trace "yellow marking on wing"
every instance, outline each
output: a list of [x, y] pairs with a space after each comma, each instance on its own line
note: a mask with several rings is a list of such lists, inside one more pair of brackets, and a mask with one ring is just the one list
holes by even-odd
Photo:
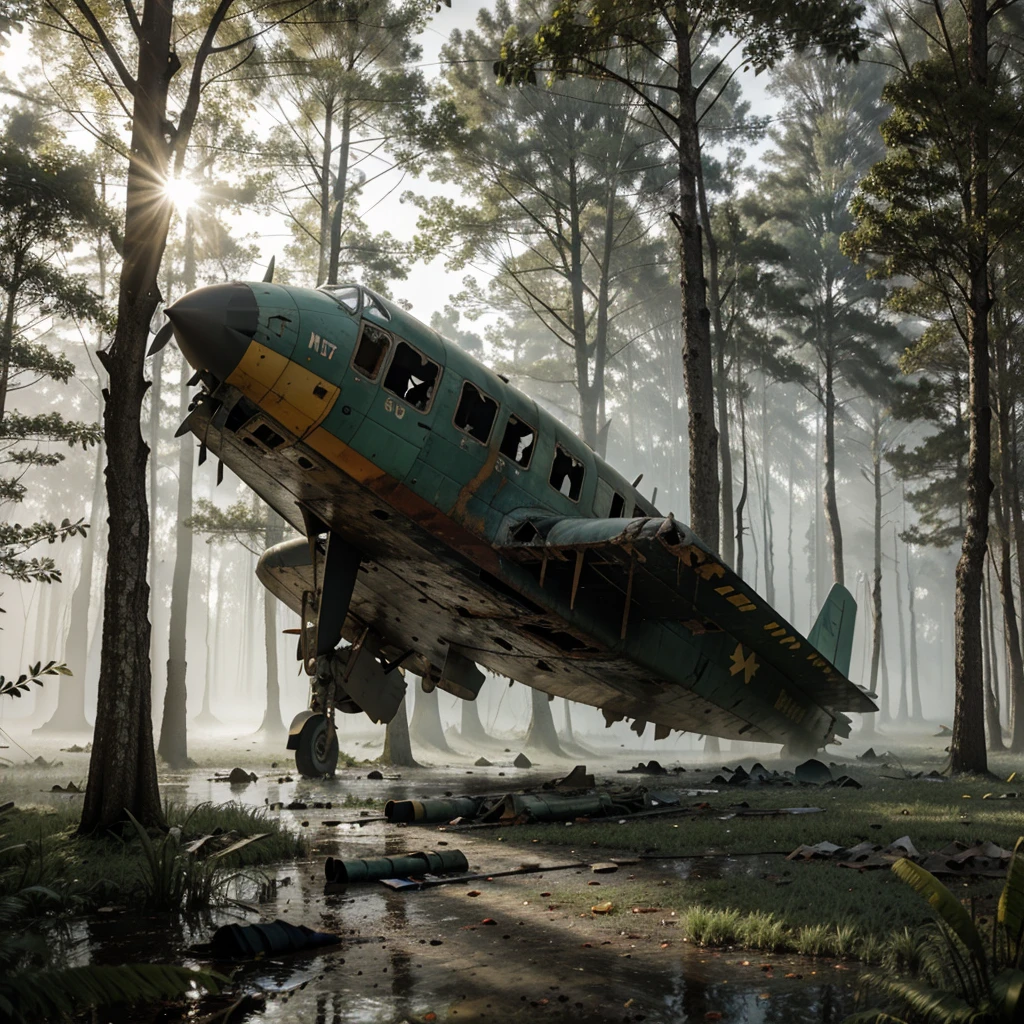
[[290, 360], [285, 356], [258, 342], [252, 340], [240, 361], [225, 382], [236, 387], [249, 398], [258, 404], [263, 400], [280, 377]]
[[736, 594], [727, 598], [728, 602], [737, 606], [743, 605], [749, 603], [749, 599], [744, 593], [736, 593]]
[[717, 593], [724, 596], [733, 593], [734, 587], [726, 585], [715, 589]]
[[710, 581], [712, 578], [724, 576], [725, 572], [725, 568], [721, 565], [713, 562], [709, 562], [700, 566], [696, 571], [699, 576], [706, 581]]
[[743, 671], [745, 684], [749, 684], [759, 667], [753, 650], [748, 656], [744, 656], [742, 644], [738, 643], [733, 653], [730, 657], [732, 664], [729, 670], [731, 676]]
[[776, 622], [772, 622], [763, 626], [764, 630], [770, 632], [779, 628], [779, 624]]
[[739, 611], [745, 613], [756, 610], [757, 606], [752, 603], [748, 603], [739, 607]]

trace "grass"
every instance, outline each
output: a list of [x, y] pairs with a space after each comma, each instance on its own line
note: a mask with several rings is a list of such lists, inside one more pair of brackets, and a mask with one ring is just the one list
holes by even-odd
[[[687, 803], [711, 802], [715, 811], [658, 819], [583, 824], [523, 826], [501, 830], [506, 843], [572, 847], [573, 854], [601, 856], [632, 853], [688, 857], [711, 853], [723, 856], [680, 862], [681, 874], [663, 884], [609, 880], [601, 894], [624, 913], [637, 904], [656, 905], [675, 915], [687, 940], [698, 944], [857, 958], [879, 963], [904, 964], [920, 955], [920, 926], [931, 920], [929, 906], [886, 869], [855, 871], [826, 862], [787, 862], [783, 856], [799, 846], [825, 840], [847, 846], [866, 840], [883, 846], [907, 834], [921, 853], [940, 849], [953, 841], [991, 840], [1010, 850], [1024, 829], [1020, 824], [1024, 802], [984, 797], [1024, 788], [1024, 782], [1005, 783], [984, 777], [937, 782], [883, 778], [899, 771], [854, 765], [847, 770], [865, 785], [861, 790], [771, 786], [744, 788], [722, 787], [718, 795], [683, 798]], [[1001, 879], [943, 879], [962, 899], [986, 906], [1002, 888]], [[742, 801], [752, 808], [817, 806], [823, 814], [721, 818]], [[583, 907], [594, 893], [558, 892], [559, 901]], [[708, 785], [707, 779], [690, 774], [663, 787]], [[1021, 766], [1008, 757], [992, 760], [1004, 777]]]
[[[135, 905], [157, 910], [200, 910], [223, 898], [232, 879], [260, 865], [305, 855], [305, 843], [259, 810], [234, 803], [218, 805], [204, 803], [190, 809], [171, 803], [164, 809], [170, 832], [166, 835], [129, 831], [124, 839], [112, 836], [86, 837], [77, 836], [78, 814], [70, 809], [15, 809], [0, 817], [0, 897], [33, 886], [42, 886], [59, 896], [64, 911], [85, 912], [109, 905]], [[182, 847], [191, 840], [232, 831], [239, 839], [265, 832], [267, 836], [225, 857], [205, 859], [188, 855]]]

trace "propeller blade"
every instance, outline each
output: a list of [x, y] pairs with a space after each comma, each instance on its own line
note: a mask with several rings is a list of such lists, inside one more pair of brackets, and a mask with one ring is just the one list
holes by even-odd
[[171, 322], [167, 321], [159, 330], [156, 334], [154, 340], [147, 353], [147, 358], [154, 355], [163, 349], [171, 339], [173, 330]]
[[272, 255], [266, 269], [263, 279], [262, 279], [264, 283], [272, 283], [274, 274], [276, 258]]

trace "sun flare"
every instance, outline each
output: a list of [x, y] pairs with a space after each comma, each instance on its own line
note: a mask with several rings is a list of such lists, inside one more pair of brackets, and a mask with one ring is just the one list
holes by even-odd
[[183, 215], [198, 202], [202, 190], [200, 186], [193, 181], [183, 178], [172, 178], [167, 181], [164, 187], [166, 193], [178, 213]]

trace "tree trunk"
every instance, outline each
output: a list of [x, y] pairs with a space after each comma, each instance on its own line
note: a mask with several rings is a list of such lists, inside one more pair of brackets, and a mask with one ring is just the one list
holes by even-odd
[[[879, 665], [882, 646], [883, 623], [882, 616], [882, 557], [881, 534], [882, 503], [881, 486], [880, 437], [880, 414], [876, 406], [873, 412], [871, 449], [874, 502], [873, 534], [874, 542], [874, 554], [872, 584], [872, 646], [869, 690], [873, 693], [877, 692]], [[890, 717], [888, 686], [880, 696], [879, 722], [887, 722]]]
[[[1000, 723], [1000, 706], [999, 697], [1001, 686], [1000, 681], [998, 647], [996, 641], [994, 614], [994, 604], [992, 594], [991, 573], [987, 573], [988, 578], [985, 582], [983, 596], [983, 608], [987, 608], [988, 632], [988, 644], [991, 655], [991, 681], [989, 685], [993, 704], [995, 709], [995, 725], [1000, 727], [997, 733], [1000, 742], [999, 749], [1005, 749]], [[991, 552], [988, 559], [991, 567]]]
[[[193, 435], [187, 431], [179, 440], [175, 532], [175, 552], [168, 637], [167, 681], [165, 690], [158, 753], [172, 768], [181, 769], [188, 765], [187, 738], [187, 631], [189, 596], [193, 551], [193, 532], [184, 524], [192, 516], [194, 449]], [[187, 293], [196, 287], [195, 234], [194, 218], [191, 213], [185, 215], [183, 285]], [[187, 417], [190, 398], [188, 384], [192, 371], [187, 362], [182, 358], [179, 383], [178, 424]]]
[[[919, 681], [918, 666], [917, 628], [915, 605], [915, 586], [911, 567], [910, 552], [910, 546], [905, 544], [910, 635], [911, 712], [913, 720], [918, 721], [924, 720]], [[902, 489], [904, 509], [906, 508], [905, 484]]]
[[64, 659], [74, 675], [70, 677], [59, 677], [57, 706], [51, 717], [34, 732], [44, 733], [86, 732], [90, 729], [85, 712], [85, 688], [87, 675], [89, 624], [97, 522], [102, 510], [103, 494], [103, 465], [104, 449], [101, 443], [96, 451], [94, 484], [89, 518], [90, 528], [83, 542], [80, 575], [72, 597], [70, 623]]
[[835, 422], [836, 404], [834, 388], [834, 369], [829, 358], [826, 364], [824, 433], [825, 503], [826, 522], [828, 526], [832, 558], [832, 582], [845, 585], [843, 542], [836, 490], [835, 441]]
[[467, 743], [484, 743], [490, 739], [479, 716], [479, 707], [476, 700], [461, 700], [460, 739]]
[[897, 626], [899, 637], [900, 667], [900, 691], [897, 721], [904, 723], [908, 721], [910, 716], [909, 709], [906, 648], [903, 608], [900, 592], [900, 577], [898, 553], [898, 541], [897, 532], [894, 527], [893, 536], [895, 600], [897, 610]]
[[722, 317], [718, 246], [711, 225], [704, 181], [702, 174], [698, 181], [698, 194], [702, 227], [707, 246], [711, 325], [714, 333], [715, 365], [715, 383], [719, 455], [721, 466], [721, 542], [720, 553], [724, 562], [732, 567], [735, 563], [734, 536], [736, 532], [733, 504], [733, 473], [728, 411], [728, 386], [726, 362], [728, 339]]
[[761, 467], [763, 483], [762, 506], [762, 530], [764, 545], [765, 600], [771, 605], [775, 605], [774, 552], [774, 529], [773, 510], [771, 500], [771, 457], [770, 434], [768, 425], [767, 390], [767, 378], [762, 369], [761, 438]]
[[[743, 577], [744, 545], [743, 541], [744, 531], [744, 513], [748, 492], [748, 467], [745, 410], [745, 401], [742, 391], [743, 381], [738, 378], [737, 399], [740, 417], [741, 451], [742, 464], [740, 494], [736, 509], [736, 534], [735, 571], [738, 576]], [[737, 358], [737, 374], [739, 378], [739, 362]], [[756, 578], [752, 584], [756, 587]]]
[[343, 220], [347, 190], [347, 177], [351, 135], [352, 101], [346, 95], [344, 102], [338, 158], [338, 168], [332, 195], [335, 205], [332, 212], [330, 238], [330, 256], [327, 283], [332, 284], [338, 283]]
[[403, 697], [402, 701], [394, 718], [386, 726], [384, 746], [380, 759], [383, 763], [398, 767], [419, 767], [418, 763], [414, 758], [411, 750], [410, 733], [407, 706], [407, 697]]
[[163, 824], [152, 732], [149, 591], [146, 575], [150, 527], [146, 496], [146, 465], [148, 450], [140, 431], [142, 402], [148, 384], [143, 374], [149, 324], [159, 301], [157, 277], [168, 230], [170, 203], [161, 187], [167, 176], [169, 152], [165, 134], [168, 83], [179, 66], [170, 44], [174, 10], [170, 0], [149, 0], [144, 7], [140, 29], [137, 85], [134, 100], [117, 323], [111, 347], [100, 358], [109, 375], [109, 395], [105, 397], [104, 432], [107, 454], [106, 482], [109, 531], [102, 647], [95, 732], [80, 829], [83, 834], [124, 822], [129, 811], [145, 826]]
[[[285, 727], [281, 717], [278, 646], [278, 601], [269, 590], [264, 589], [263, 597], [264, 627], [264, 637], [266, 656], [266, 706], [263, 720], [258, 731], [271, 737], [284, 736]], [[265, 548], [269, 548], [281, 542], [284, 535], [284, 522], [269, 505], [266, 509], [266, 525], [264, 539]]]
[[564, 756], [557, 735], [552, 716], [549, 697], [545, 692], [531, 687], [531, 720], [524, 743], [524, 747], [536, 749], [558, 756]]
[[794, 621], [795, 613], [795, 589], [793, 543], [794, 494], [795, 455], [793, 440], [790, 440], [790, 451], [788, 489], [787, 549], [788, 597], [788, 614], [790, 623]]
[[991, 593], [987, 577], [984, 582], [981, 604], [982, 614], [982, 635], [986, 731], [988, 739], [987, 748], [990, 752], [1005, 749], [1000, 722], [998, 698], [994, 682], [993, 666], [996, 658], [992, 621]]
[[[974, 121], [970, 136], [971, 184], [967, 213], [975, 230], [969, 247], [970, 295], [968, 306], [968, 422], [969, 438], [966, 522], [961, 555], [956, 568], [955, 634], [955, 700], [953, 734], [950, 746], [950, 772], [987, 772], [987, 759], [984, 730], [980, 605], [983, 567], [987, 544], [990, 491], [991, 425], [988, 319], [990, 304], [988, 281], [988, 129], [981, 118]], [[988, 93], [987, 0], [970, 0], [968, 10], [968, 58], [970, 82], [978, 91]]]
[[575, 744], [575, 739], [571, 716], [571, 705], [569, 700], [563, 698], [564, 728], [564, 740], [571, 744]]
[[673, 18], [679, 105], [678, 130], [679, 147], [678, 160], [679, 207], [674, 219], [679, 241], [684, 378], [689, 418], [690, 469], [690, 524], [694, 532], [714, 551], [720, 547], [719, 509], [718, 436], [715, 421], [709, 315], [705, 297], [702, 243], [697, 210], [697, 183], [701, 173], [695, 90], [692, 78], [688, 16], [683, 12]]
[[417, 689], [410, 727], [410, 735], [417, 743], [432, 746], [443, 752], [450, 752], [441, 722], [437, 689], [425, 690], [421, 686]]
[[[206, 594], [205, 609], [205, 674], [203, 696], [201, 710], [192, 722], [196, 725], [217, 726], [223, 724], [213, 714], [211, 708], [211, 697], [212, 683], [216, 670], [216, 646], [219, 640], [219, 601], [216, 609], [212, 602], [212, 557], [213, 545], [212, 540], [207, 540]], [[224, 562], [221, 558], [218, 576], [218, 596], [223, 597]], [[211, 628], [216, 620], [216, 625], [213, 629], [213, 642], [211, 645]]]
[[333, 153], [332, 136], [335, 110], [333, 95], [325, 101], [324, 124], [319, 175], [320, 223], [320, 236], [317, 285], [322, 285], [326, 281], [330, 255], [331, 203], [332, 188], [331, 181], [331, 161]]

